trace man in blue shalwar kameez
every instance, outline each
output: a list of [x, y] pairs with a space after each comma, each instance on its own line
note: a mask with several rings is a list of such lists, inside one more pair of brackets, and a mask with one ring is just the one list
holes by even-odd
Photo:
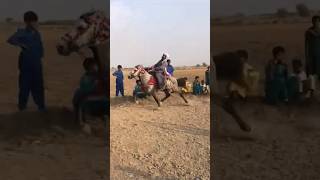
[[36, 13], [29, 11], [24, 14], [25, 28], [18, 29], [16, 33], [15, 33], [8, 39], [8, 43], [15, 46], [21, 47], [21, 52], [19, 58], [19, 87], [19, 99], [18, 106], [20, 111], [26, 109], [29, 95], [30, 92], [33, 97], [34, 101], [38, 107], [39, 111], [45, 111], [45, 105], [44, 88], [42, 66], [42, 60], [44, 53], [41, 36], [37, 28], [38, 17]]
[[320, 79], [320, 16], [314, 16], [312, 19], [312, 27], [307, 30], [305, 34], [305, 43], [306, 63], [306, 70], [307, 74], [311, 80], [311, 84], [313, 91], [315, 88], [315, 78]]
[[124, 84], [123, 82], [124, 78], [122, 70], [122, 66], [120, 65], [118, 65], [118, 70], [113, 73], [113, 76], [117, 77], [116, 78], [116, 96], [119, 96], [119, 91], [123, 97], [124, 95]]

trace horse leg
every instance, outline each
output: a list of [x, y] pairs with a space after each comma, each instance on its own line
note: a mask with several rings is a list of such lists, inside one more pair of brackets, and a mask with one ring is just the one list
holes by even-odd
[[188, 103], [187, 99], [185, 98], [182, 92], [179, 92], [180, 97], [186, 102], [184, 103]]
[[163, 102], [172, 95], [170, 94], [169, 90], [165, 89], [167, 90], [164, 90], [164, 91], [166, 95], [162, 100], [161, 98], [161, 102]]
[[154, 91], [152, 94], [152, 95], [154, 99], [158, 105], [158, 107], [161, 107], [161, 103], [155, 93]]
[[249, 132], [251, 131], [251, 127], [244, 121], [242, 119], [238, 114], [235, 109], [232, 102], [233, 102], [232, 99], [228, 99], [223, 103], [223, 107], [226, 111], [227, 112], [231, 114], [232, 116], [236, 121], [242, 130]]
[[80, 126], [82, 126], [86, 121], [86, 112], [84, 108], [82, 107], [80, 107], [78, 111], [79, 115], [78, 114], [79, 118], [78, 116], [79, 121], [78, 121]]
[[75, 119], [75, 124], [78, 125], [80, 124], [81, 116], [80, 108], [76, 107], [74, 107], [74, 117], [75, 115], [74, 119], [75, 117], [74, 121]]

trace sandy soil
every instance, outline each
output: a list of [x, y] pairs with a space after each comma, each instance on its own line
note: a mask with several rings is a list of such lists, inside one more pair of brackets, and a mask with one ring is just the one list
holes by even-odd
[[67, 28], [42, 27], [41, 28], [45, 49], [44, 70], [46, 93], [46, 98], [48, 106], [48, 113], [44, 114], [37, 112], [32, 100], [29, 101], [29, 107], [28, 112], [18, 113], [16, 108], [17, 96], [17, 82], [18, 78], [17, 65], [19, 49], [9, 46], [6, 42], [9, 35], [15, 31], [16, 27], [0, 25], [0, 52], [1, 56], [0, 79], [1, 94], [0, 97], [0, 135], [1, 139], [0, 144], [0, 179], [54, 180], [59, 179], [64, 180], [79, 179], [106, 179], [106, 159], [104, 137], [101, 133], [94, 136], [88, 136], [82, 133], [73, 123], [73, 117], [70, 111], [73, 92], [78, 85], [80, 76], [82, 72], [81, 59], [76, 55], [69, 57], [62, 57], [57, 55], [55, 48], [55, 43], [61, 34], [67, 31]]
[[[177, 95], [168, 99], [160, 109], [157, 109], [155, 101], [151, 98], [142, 101], [138, 104], [134, 103], [131, 97], [112, 97], [111, 105], [111, 179], [193, 179], [197, 177], [204, 179], [209, 179], [210, 161], [210, 120], [210, 100], [208, 96], [198, 97], [191, 95], [187, 97], [192, 104], [188, 107], [179, 96]], [[176, 76], [181, 77], [187, 76], [190, 78], [199, 75], [203, 78], [205, 69], [199, 70], [185, 70], [177, 71]], [[131, 95], [135, 81], [130, 81], [126, 79], [125, 84], [126, 93]], [[111, 93], [114, 96], [114, 79], [112, 76]]]
[[[216, 133], [212, 142], [214, 163], [213, 171], [214, 179], [237, 179], [241, 180], [258, 179], [309, 179], [319, 179], [320, 175], [318, 170], [320, 165], [319, 160], [320, 125], [318, 119], [320, 114], [318, 101], [308, 104], [290, 106], [282, 105], [275, 107], [265, 105], [259, 101], [253, 102], [239, 102], [236, 106], [241, 116], [253, 127], [253, 131], [249, 133], [242, 132], [229, 115], [222, 111], [220, 107], [215, 107], [215, 115], [217, 118], [217, 123], [222, 126], [212, 131]], [[292, 58], [298, 57], [303, 59], [304, 47], [304, 30], [308, 28], [308, 24], [290, 24], [284, 25], [279, 24], [275, 25], [265, 25], [213, 27], [211, 31], [213, 34], [213, 53], [217, 53], [241, 48], [249, 50], [249, 62], [255, 66], [263, 75], [263, 69], [266, 61], [270, 59], [272, 47], [279, 45], [286, 46], [288, 59], [287, 63], [290, 64]]]

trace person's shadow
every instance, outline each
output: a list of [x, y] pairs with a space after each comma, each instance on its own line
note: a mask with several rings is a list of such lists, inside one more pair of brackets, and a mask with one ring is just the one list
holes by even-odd
[[59, 128], [63, 130], [74, 131], [79, 131], [79, 127], [76, 122], [74, 118], [74, 113], [66, 108], [56, 107], [48, 108], [47, 112], [30, 111], [11, 113], [13, 114], [0, 114], [0, 139], [4, 138], [5, 140], [13, 138], [17, 138], [30, 135], [33, 136], [38, 136], [55, 128]]

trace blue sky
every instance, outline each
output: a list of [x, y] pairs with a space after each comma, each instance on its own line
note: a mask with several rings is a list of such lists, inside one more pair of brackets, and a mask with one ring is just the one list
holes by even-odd
[[164, 51], [169, 54], [173, 64], [179, 66], [200, 64], [203, 62], [209, 62], [210, 46], [210, 0], [121, 0], [110, 0], [111, 26], [111, 67], [120, 64], [126, 67], [131, 67], [140, 64], [147, 66], [153, 65], [161, 56]]

